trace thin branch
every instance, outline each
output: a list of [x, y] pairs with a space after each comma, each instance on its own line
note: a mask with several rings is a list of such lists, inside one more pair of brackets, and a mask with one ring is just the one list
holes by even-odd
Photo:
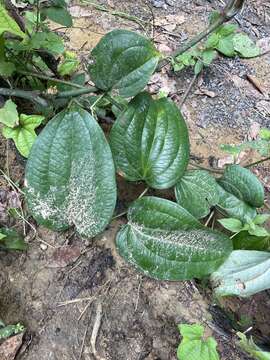
[[194, 46], [214, 31], [223, 24], [233, 18], [242, 8], [245, 0], [230, 0], [228, 4], [220, 14], [217, 20], [211, 24], [204, 30], [185, 44], [181, 47], [175, 50], [169, 57], [162, 60], [161, 61], [158, 66], [158, 70], [159, 70], [168, 64], [170, 60], [169, 59], [173, 57], [174, 58], [182, 54]]
[[221, 169], [211, 168], [206, 167], [198, 164], [194, 162], [190, 161], [189, 165], [199, 169], [201, 169], [211, 172], [219, 174], [221, 174], [224, 172]]
[[6, 96], [12, 96], [26, 99], [31, 101], [44, 107], [47, 107], [48, 105], [47, 101], [41, 97], [39, 96], [40, 92], [30, 91], [26, 91], [18, 89], [14, 89], [0, 88], [0, 94]]
[[199, 74], [195, 74], [189, 85], [184, 94], [179, 105], [179, 106], [181, 109], [184, 104], [191, 90], [197, 79]]
[[267, 161], [270, 161], [270, 157], [269, 157], [262, 159], [252, 163], [248, 164], [243, 167], [247, 168], [252, 167]]

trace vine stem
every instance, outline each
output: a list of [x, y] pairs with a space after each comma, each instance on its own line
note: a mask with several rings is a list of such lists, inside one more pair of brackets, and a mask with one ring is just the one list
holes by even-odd
[[170, 58], [174, 58], [182, 54], [197, 44], [223, 24], [227, 22], [233, 18], [242, 8], [245, 0], [230, 0], [221, 13], [217, 20], [211, 24], [204, 30], [185, 44], [177, 49], [167, 58], [161, 60], [157, 68], [158, 72], [160, 70], [170, 62]]
[[270, 161], [270, 155], [269, 157], [262, 159], [252, 163], [248, 164], [243, 167], [247, 168], [252, 167], [264, 162], [269, 161]]
[[98, 89], [94, 87], [84, 87], [76, 90], [70, 90], [57, 93], [59, 94], [53, 95], [57, 98], [62, 98], [75, 97], [86, 94], [96, 92], [98, 91]]
[[40, 93], [38, 92], [30, 91], [26, 91], [18, 89], [14, 89], [0, 88], [0, 94], [6, 96], [12, 96], [26, 99], [38, 104], [44, 107], [47, 107], [48, 105], [47, 101], [38, 95], [40, 95]]
[[205, 170], [211, 172], [219, 174], [222, 174], [223, 172], [224, 171], [220, 169], [210, 168], [200, 165], [194, 162], [189, 161], [191, 162], [188, 164], [196, 168]]
[[61, 83], [67, 85], [72, 86], [76, 88], [81, 88], [79, 89], [86, 88], [82, 85], [81, 85], [74, 83], [70, 81], [67, 81], [52, 77], [37, 73], [38, 72], [33, 72], [17, 70], [17, 72], [23, 75], [36, 77], [37, 78], [54, 82], [59, 83]]

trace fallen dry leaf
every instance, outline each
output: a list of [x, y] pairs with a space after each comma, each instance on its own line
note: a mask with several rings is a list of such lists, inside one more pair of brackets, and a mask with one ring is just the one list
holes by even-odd
[[219, 159], [217, 163], [217, 167], [219, 168], [223, 168], [224, 166], [228, 164], [232, 164], [234, 163], [234, 159], [233, 155], [228, 155], [224, 157]]
[[53, 252], [52, 256], [52, 260], [49, 265], [49, 267], [56, 268], [60, 268], [65, 267], [70, 264], [77, 260], [81, 253], [81, 249], [77, 246], [73, 246], [65, 245], [63, 246], [58, 248]]
[[231, 78], [231, 79], [236, 87], [238, 87], [241, 92], [245, 93], [246, 96], [250, 96], [251, 97], [260, 99], [264, 98], [264, 95], [263, 95], [256, 89], [254, 87], [250, 82], [236, 75], [232, 75]]
[[260, 124], [257, 122], [253, 122], [250, 127], [248, 131], [248, 140], [254, 140], [258, 138], [260, 131]]
[[76, 6], [72, 6], [69, 8], [70, 14], [73, 16], [71, 17], [77, 18], [88, 17], [92, 15], [93, 15], [93, 11], [89, 10], [88, 8], [75, 5]]
[[256, 45], [261, 49], [262, 53], [269, 51], [270, 51], [270, 37], [266, 37], [261, 39], [256, 42]]
[[172, 49], [168, 46], [165, 44], [160, 44], [157, 46], [158, 50], [162, 53], [169, 54], [172, 52]]
[[177, 92], [176, 83], [176, 81], [172, 78], [168, 77], [167, 73], [159, 72], [160, 73], [155, 73], [150, 80], [148, 88], [149, 88], [149, 92], [152, 94], [156, 94], [160, 91], [167, 95], [171, 95]]
[[18, 334], [9, 338], [3, 342], [0, 346], [0, 359], [3, 360], [14, 360], [16, 355], [22, 344], [22, 341], [24, 333], [19, 333], [21, 334]]
[[269, 116], [270, 114], [270, 102], [265, 100], [263, 100], [259, 101], [256, 105], [256, 108], [265, 116]]
[[247, 75], [247, 80], [262, 94], [267, 98], [268, 98], [268, 95], [266, 87], [263, 85], [259, 79], [252, 75]]
[[217, 95], [216, 93], [205, 88], [198, 88], [200, 89], [196, 90], [195, 94], [198, 95], [205, 95], [211, 98], [215, 98]]
[[155, 25], [163, 28], [167, 31], [169, 32], [173, 32], [176, 28], [177, 26], [182, 24], [184, 23], [186, 19], [185, 19], [184, 15], [166, 15], [168, 16], [156, 18], [155, 21]]

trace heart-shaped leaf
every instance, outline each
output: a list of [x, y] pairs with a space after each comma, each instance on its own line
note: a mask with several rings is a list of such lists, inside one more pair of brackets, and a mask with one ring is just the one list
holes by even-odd
[[27, 201], [32, 214], [38, 222], [56, 230], [62, 230], [74, 225], [79, 233], [86, 236], [92, 237], [101, 232], [109, 222], [114, 210], [116, 199], [115, 171], [110, 148], [101, 129], [93, 117], [86, 111], [77, 106], [73, 106], [68, 111], [63, 111], [54, 117], [46, 126], [36, 140], [31, 150], [26, 169]]
[[231, 193], [241, 200], [245, 202], [254, 207], [261, 207], [264, 203], [264, 190], [263, 186], [255, 175], [251, 171], [238, 165], [228, 165], [225, 170], [223, 176], [219, 181], [220, 185], [227, 191]]
[[215, 271], [224, 261], [232, 250], [232, 242], [228, 237], [215, 231], [212, 231], [202, 226], [195, 218], [179, 205], [168, 200], [151, 197], [145, 197], [136, 200], [129, 210], [128, 215], [128, 224], [123, 227], [117, 235], [116, 242], [121, 256], [134, 265], [146, 275], [157, 279], [172, 280], [184, 280], [194, 278], [201, 278]]
[[212, 274], [211, 279], [215, 288], [216, 295], [221, 296], [225, 296], [234, 295], [242, 297], [247, 297], [259, 292], [270, 288], [270, 253], [268, 252], [243, 250], [234, 250], [225, 262], [220, 267], [217, 271]]
[[218, 186], [215, 180], [207, 171], [201, 170], [190, 170], [192, 171], [187, 171], [177, 184], [176, 183], [175, 190], [175, 195], [178, 203], [183, 207], [188, 210], [191, 214], [197, 218], [202, 218], [208, 215], [210, 211], [210, 208], [218, 203], [219, 197]]
[[164, 189], [173, 186], [181, 177], [185, 171], [188, 164], [189, 156], [189, 141], [187, 127], [181, 114], [175, 104], [166, 98], [154, 100], [146, 93], [140, 93], [129, 104], [127, 110], [120, 114], [112, 128], [110, 136], [111, 147], [118, 172], [128, 180], [133, 181], [144, 180], [149, 186], [159, 189]]
[[104, 36], [94, 49], [92, 50], [88, 69], [92, 80], [98, 88], [108, 92], [113, 89], [118, 91], [119, 95], [126, 97], [130, 97], [134, 96], [144, 89], [155, 69], [161, 56], [150, 40], [136, 33], [126, 30], [113, 30]]
[[219, 200], [217, 206], [219, 208], [225, 212], [228, 216], [238, 219], [245, 223], [246, 222], [248, 222], [253, 219], [256, 215], [256, 208], [252, 207], [232, 194], [226, 191], [219, 184], [218, 186], [219, 196]]

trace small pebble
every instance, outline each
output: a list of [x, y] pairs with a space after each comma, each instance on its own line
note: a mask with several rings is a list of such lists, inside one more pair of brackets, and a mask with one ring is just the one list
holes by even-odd
[[42, 243], [40, 245], [41, 250], [46, 251], [48, 247], [46, 244]]

